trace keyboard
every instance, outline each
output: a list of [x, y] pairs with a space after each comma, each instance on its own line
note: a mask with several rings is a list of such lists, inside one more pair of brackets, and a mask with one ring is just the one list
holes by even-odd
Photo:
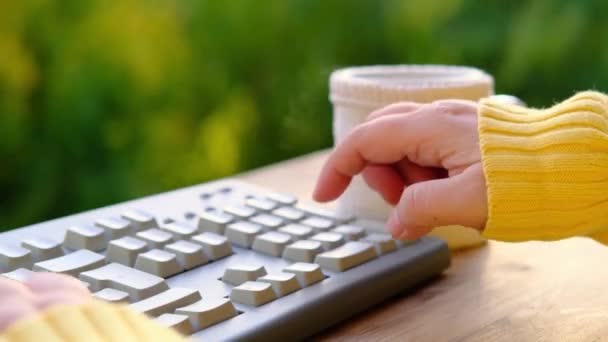
[[408, 289], [440, 273], [450, 265], [449, 251], [443, 241], [432, 238], [423, 238], [416, 241], [398, 241], [372, 228], [372, 223], [351, 217], [341, 217], [332, 211], [299, 203], [294, 196], [269, 191], [230, 178], [122, 203], [17, 229], [0, 234], [0, 269], [1, 275], [21, 282], [33, 272], [57, 272], [77, 277], [86, 285], [94, 296], [105, 301], [127, 303], [132, 308], [196, 340], [299, 340], [310, 336], [398, 293]]

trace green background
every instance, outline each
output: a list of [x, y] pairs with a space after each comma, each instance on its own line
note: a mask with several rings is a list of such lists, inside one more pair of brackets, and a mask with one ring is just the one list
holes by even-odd
[[212, 0], [24, 0], [0, 2], [0, 229], [6, 229], [228, 175], [295, 156], [331, 145], [331, 108], [327, 98], [329, 73], [336, 68], [353, 65], [415, 63], [465, 64], [481, 67], [496, 77], [497, 92], [516, 94], [533, 106], [547, 106], [582, 89], [608, 89], [608, 2], [604, 0], [586, 1], [505, 1], [449, 0], [392, 1], [318, 0]]

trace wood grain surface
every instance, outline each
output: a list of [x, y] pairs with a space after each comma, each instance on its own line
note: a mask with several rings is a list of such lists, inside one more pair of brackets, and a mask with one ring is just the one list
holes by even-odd
[[[555, 242], [502, 243], [493, 241], [481, 248], [458, 252], [453, 255], [452, 266], [440, 277], [419, 288], [392, 298], [314, 337], [315, 340], [412, 341], [608, 341], [608, 248], [589, 239], [576, 238]], [[239, 176], [243, 180], [277, 190], [292, 193], [303, 199], [309, 198], [317, 174], [327, 152], [317, 153], [256, 170]]]

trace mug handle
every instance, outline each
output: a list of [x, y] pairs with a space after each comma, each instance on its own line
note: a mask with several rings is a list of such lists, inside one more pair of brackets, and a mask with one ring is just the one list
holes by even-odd
[[507, 104], [521, 106], [521, 107], [525, 107], [527, 106], [525, 102], [516, 96], [504, 94], [498, 94], [490, 97], [491, 98], [503, 103]]

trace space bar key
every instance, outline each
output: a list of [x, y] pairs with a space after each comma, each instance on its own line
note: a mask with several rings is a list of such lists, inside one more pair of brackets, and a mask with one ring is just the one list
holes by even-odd
[[163, 278], [143, 272], [139, 270], [116, 263], [112, 263], [90, 271], [80, 273], [80, 279], [85, 282], [89, 283], [92, 291], [98, 291], [104, 288], [112, 288], [123, 291], [128, 293], [130, 302], [137, 302], [160, 293], [168, 289], [168, 286]]

